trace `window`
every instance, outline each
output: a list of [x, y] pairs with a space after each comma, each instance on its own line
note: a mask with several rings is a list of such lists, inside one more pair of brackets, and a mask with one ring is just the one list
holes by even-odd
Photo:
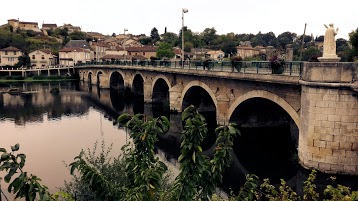
[[145, 52], [143, 52], [143, 56], [145, 56]]
[[35, 59], [35, 55], [32, 55], [32, 59]]
[[14, 55], [16, 55], [16, 53], [18, 52], [14, 51]]
[[43, 54], [41, 59], [45, 59], [44, 55]]
[[8, 55], [8, 53], [9, 52], [5, 51], [5, 55]]
[[14, 58], [8, 58], [9, 63], [10, 62], [13, 62], [14, 60]]

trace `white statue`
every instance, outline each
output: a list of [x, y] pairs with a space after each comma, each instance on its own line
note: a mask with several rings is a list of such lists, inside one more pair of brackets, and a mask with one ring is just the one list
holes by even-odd
[[323, 25], [327, 28], [325, 34], [324, 39], [323, 52], [323, 56], [318, 58], [318, 60], [325, 62], [335, 62], [340, 60], [340, 59], [336, 54], [336, 47], [335, 34], [336, 36], [338, 32], [338, 28], [336, 29], [335, 30], [332, 23], [328, 25], [330, 26], [328, 27], [327, 25]]

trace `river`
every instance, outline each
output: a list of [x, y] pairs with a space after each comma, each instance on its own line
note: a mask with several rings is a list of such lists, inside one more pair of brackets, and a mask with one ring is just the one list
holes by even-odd
[[[170, 132], [164, 136], [160, 136], [160, 140], [157, 144], [157, 152], [177, 171], [178, 164], [176, 160], [179, 155], [180, 135], [182, 128], [179, 114], [173, 114], [163, 111], [163, 104], [158, 107], [146, 104], [138, 98], [130, 99], [118, 90], [103, 90], [85, 83], [57, 82], [53, 83], [34, 83], [0, 84], [0, 92], [13, 87], [17, 87], [27, 92], [26, 94], [12, 95], [5, 93], [0, 93], [0, 146], [9, 149], [12, 144], [20, 143], [20, 152], [27, 154], [25, 170], [40, 177], [47, 186], [53, 191], [64, 185], [64, 180], [70, 180], [69, 168], [64, 165], [73, 162], [73, 158], [82, 150], [92, 149], [95, 143], [104, 141], [107, 146], [113, 144], [112, 156], [118, 156], [121, 152], [120, 148], [129, 140], [126, 132], [113, 123], [115, 118], [123, 112], [132, 113], [142, 113], [155, 116], [162, 115], [168, 116], [172, 122]], [[244, 173], [254, 173], [260, 175], [260, 178], [268, 177], [277, 183], [282, 177], [298, 192], [302, 192], [302, 183], [308, 176], [309, 172], [299, 167], [292, 146], [279, 146], [283, 144], [292, 144], [286, 132], [289, 128], [274, 127], [276, 128], [254, 129], [241, 128], [242, 134], [241, 138], [235, 139], [234, 151], [235, 155], [233, 165], [225, 171], [223, 188], [228, 192], [230, 188], [235, 191], [241, 186], [245, 179]], [[358, 185], [355, 181], [357, 177], [338, 176], [338, 182], [348, 185], [354, 189], [358, 189]], [[329, 183], [328, 179], [330, 175], [318, 174], [318, 187], [322, 188]], [[210, 154], [210, 149], [215, 139], [212, 134], [205, 141], [204, 149], [206, 153]], [[204, 114], [208, 119], [209, 125], [215, 125], [215, 114], [208, 112]], [[50, 93], [51, 89], [56, 87], [60, 89], [59, 95]], [[244, 139], [246, 143], [241, 143], [240, 139]], [[273, 138], [273, 143], [266, 143]], [[2, 181], [3, 188], [7, 185]], [[266, 144], [274, 144], [267, 147]], [[1, 172], [0, 177], [5, 175]]]

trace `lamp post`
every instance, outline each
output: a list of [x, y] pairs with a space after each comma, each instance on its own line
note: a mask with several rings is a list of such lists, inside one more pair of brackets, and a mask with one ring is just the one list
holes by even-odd
[[123, 45], [122, 44], [124, 51], [124, 60], [126, 60], [126, 56], [125, 47], [125, 43], [124, 43], [126, 38], [126, 34], [125, 36], [126, 31], [127, 31], [129, 30], [125, 28], [124, 30], [124, 34]]
[[187, 13], [188, 11], [188, 9], [184, 8], [182, 8], [182, 60], [181, 58], [182, 62], [182, 68], [184, 68], [184, 13]]

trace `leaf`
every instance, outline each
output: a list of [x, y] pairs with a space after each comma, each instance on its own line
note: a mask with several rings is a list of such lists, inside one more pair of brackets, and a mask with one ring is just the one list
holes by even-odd
[[199, 152], [202, 152], [202, 150], [201, 146], [199, 146], [197, 147]]
[[150, 188], [155, 189], [155, 187], [151, 184], [149, 183]]
[[1, 156], [1, 161], [5, 161], [9, 159], [10, 157], [10, 155], [9, 154], [5, 152], [5, 154], [4, 152]]
[[18, 143], [13, 146], [11, 146], [12, 151], [18, 151], [19, 149], [19, 144]]
[[195, 153], [195, 152], [194, 150], [192, 157], [193, 162], [195, 163], [196, 158]]
[[181, 162], [184, 157], [184, 155], [180, 155], [178, 159], [178, 162]]
[[144, 133], [141, 138], [141, 141], [144, 141], [146, 137], [146, 133]]
[[5, 148], [0, 148], [0, 152], [7, 152]]

